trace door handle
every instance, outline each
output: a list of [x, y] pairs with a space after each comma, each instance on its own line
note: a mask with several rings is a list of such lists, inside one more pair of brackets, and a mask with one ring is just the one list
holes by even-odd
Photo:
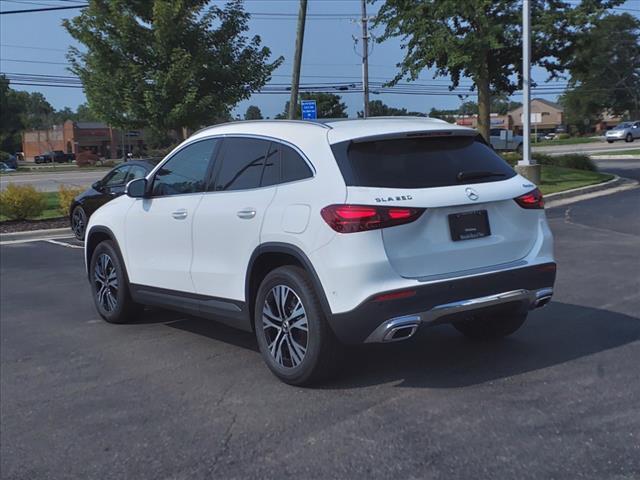
[[180, 209], [173, 212], [172, 213], [172, 217], [175, 219], [183, 219], [187, 218], [188, 214], [187, 210], [185, 209]]
[[251, 219], [255, 217], [256, 215], [256, 210], [252, 209], [244, 209], [246, 210], [241, 210], [237, 212], [237, 216], [242, 219]]

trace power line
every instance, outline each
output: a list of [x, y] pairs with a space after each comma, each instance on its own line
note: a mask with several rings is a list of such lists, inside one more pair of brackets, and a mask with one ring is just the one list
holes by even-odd
[[71, 6], [61, 6], [32, 9], [15, 10], [3, 11], [0, 12], [0, 15], [14, 14], [25, 13], [30, 13], [50, 11], [60, 10], [79, 9], [85, 8], [89, 6], [88, 4], [81, 4], [83, 5]]

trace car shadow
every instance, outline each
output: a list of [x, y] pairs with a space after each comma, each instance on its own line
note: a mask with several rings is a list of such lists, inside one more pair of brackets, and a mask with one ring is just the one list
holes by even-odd
[[[571, 304], [553, 302], [546, 307], [531, 313], [527, 322], [520, 330], [510, 337], [496, 341], [479, 342], [467, 339], [449, 325], [421, 329], [413, 338], [400, 342], [352, 347], [346, 349], [338, 377], [319, 388], [326, 389], [350, 389], [397, 382], [396, 386], [418, 388], [452, 388], [469, 386], [558, 365], [606, 350], [620, 347], [640, 339], [640, 319], [616, 312]], [[195, 318], [158, 309], [154, 309], [145, 315], [144, 323], [163, 323], [168, 326], [258, 352], [255, 336], [212, 321]]]
[[341, 377], [325, 388], [351, 388], [368, 386], [391, 382], [401, 382], [396, 386], [407, 387], [448, 388], [463, 387], [500, 379], [557, 365], [606, 350], [622, 346], [640, 339], [640, 319], [614, 312], [576, 305], [553, 302], [545, 308], [531, 312], [527, 323], [512, 336], [496, 341], [480, 342], [467, 339], [458, 333], [453, 327], [446, 325], [422, 329], [413, 339], [386, 345], [371, 345], [351, 349], [347, 352]]

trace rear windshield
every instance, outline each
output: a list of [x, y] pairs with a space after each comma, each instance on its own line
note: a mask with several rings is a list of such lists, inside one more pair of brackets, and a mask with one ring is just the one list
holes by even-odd
[[344, 142], [331, 146], [346, 183], [350, 186], [401, 188], [424, 188], [497, 181], [513, 177], [515, 173], [511, 167], [485, 143], [473, 136], [459, 136], [455, 137], [401, 138], [360, 142]]

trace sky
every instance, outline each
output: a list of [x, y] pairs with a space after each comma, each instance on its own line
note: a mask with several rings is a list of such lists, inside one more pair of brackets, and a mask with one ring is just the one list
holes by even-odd
[[[360, 0], [309, 0], [302, 61], [301, 82], [357, 82], [361, 80], [360, 43], [354, 46], [354, 37], [361, 37], [361, 26], [354, 18], [360, 14]], [[0, 72], [54, 75], [70, 75], [67, 69], [65, 54], [69, 46], [78, 45], [61, 25], [62, 20], [77, 15], [77, 9], [45, 12], [0, 15]], [[299, 0], [245, 0], [245, 10], [254, 14], [249, 23], [249, 36], [260, 35], [263, 44], [271, 49], [273, 58], [284, 56], [284, 63], [276, 70], [270, 83], [290, 83]], [[456, 109], [463, 100], [441, 87], [442, 93], [434, 95], [372, 94], [370, 100], [380, 99], [388, 105], [428, 113], [431, 108]], [[369, 58], [369, 74], [371, 81], [390, 80], [397, 71], [396, 65], [403, 57], [399, 39], [394, 39], [372, 45]], [[56, 109], [67, 107], [75, 108], [86, 100], [81, 88], [31, 87], [14, 85], [13, 88], [41, 92]], [[288, 94], [254, 94], [251, 98], [238, 104], [233, 113], [243, 115], [248, 105], [257, 105], [265, 116], [273, 116], [282, 111]], [[82, 0], [0, 0], [0, 11], [37, 8], [53, 5], [69, 5]], [[340, 94], [347, 105], [349, 116], [356, 116], [357, 111], [362, 110], [362, 93], [335, 92]], [[420, 76], [420, 81], [445, 86], [450, 85], [447, 77], [433, 78], [432, 72], [425, 70]], [[627, 12], [640, 17], [640, 0], [627, 0], [617, 13]], [[532, 79], [540, 85], [548, 78], [544, 69], [532, 68]], [[372, 5], [368, 5], [368, 14], [373, 15], [383, 2], [378, 0]], [[555, 101], [557, 94], [547, 95], [533, 95]], [[475, 92], [470, 92], [467, 100], [475, 100]], [[468, 86], [469, 79], [463, 79], [461, 83]], [[217, 4], [224, 4], [222, 0], [212, 0]], [[373, 35], [380, 34], [380, 30], [373, 30]], [[520, 100], [519, 95], [514, 95], [513, 100]], [[341, 15], [355, 17], [341, 19]], [[273, 14], [288, 14], [288, 16], [278, 16]]]

